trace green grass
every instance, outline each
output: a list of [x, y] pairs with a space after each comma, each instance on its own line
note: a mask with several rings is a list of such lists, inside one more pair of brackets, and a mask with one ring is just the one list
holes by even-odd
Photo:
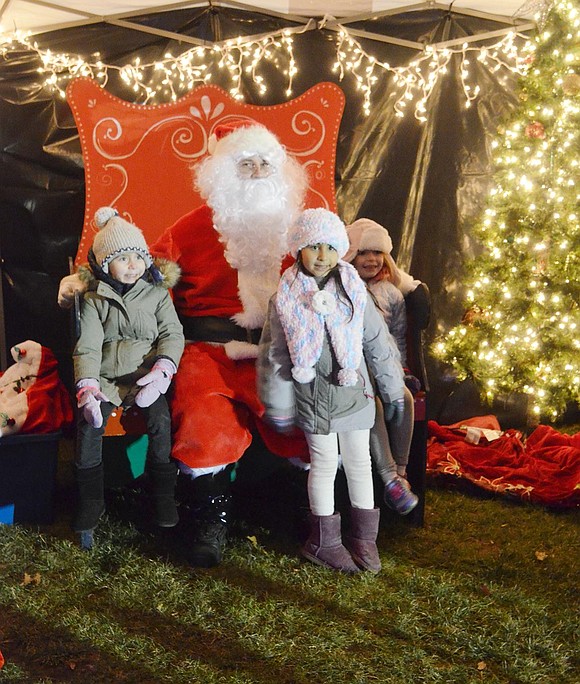
[[393, 516], [384, 516], [379, 542], [383, 567], [380, 575], [343, 576], [299, 560], [297, 537], [291, 526], [264, 527], [269, 516], [264, 510], [262, 526], [253, 519], [238, 524], [222, 565], [210, 570], [189, 569], [171, 544], [110, 514], [98, 528], [97, 547], [90, 553], [80, 551], [68, 526], [67, 502], [54, 525], [37, 529], [0, 525], [0, 648], [6, 660], [0, 682], [98, 682], [243, 684], [502, 683], [571, 684], [580, 681], [578, 665], [577, 562], [577, 511], [559, 512], [453, 490], [430, 489], [424, 528], [412, 528]]

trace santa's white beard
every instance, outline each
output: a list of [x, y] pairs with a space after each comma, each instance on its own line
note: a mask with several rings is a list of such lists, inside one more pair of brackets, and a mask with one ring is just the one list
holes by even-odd
[[247, 220], [236, 222], [233, 232], [229, 233], [228, 228], [220, 227], [219, 231], [225, 244], [225, 257], [232, 267], [241, 271], [241, 269], [258, 273], [279, 266], [284, 256], [287, 252], [287, 240], [286, 227], [283, 222], [283, 216], [279, 214], [264, 215], [250, 216]]
[[287, 252], [287, 232], [296, 215], [296, 209], [292, 210], [287, 199], [288, 192], [286, 184], [276, 175], [265, 179], [249, 179], [241, 180], [236, 177], [234, 182], [229, 182], [227, 187], [213, 188], [207, 204], [213, 209], [214, 224], [225, 246], [225, 257], [232, 267], [257, 273], [279, 268], [282, 259]]
[[269, 300], [276, 289], [279, 278], [281, 261], [287, 251], [288, 211], [282, 185], [273, 178], [240, 180], [236, 178], [237, 189], [223, 195], [223, 188], [208, 199], [208, 204], [212, 207], [214, 224], [225, 247], [225, 258], [238, 274], [238, 293], [244, 310], [233, 317], [237, 324], [247, 328], [259, 328], [264, 324]]
[[233, 157], [229, 156], [221, 157], [208, 157], [197, 166], [196, 179], [198, 189], [212, 211], [214, 225], [225, 247], [225, 256], [228, 262], [238, 273], [238, 293], [244, 310], [232, 317], [237, 324], [246, 328], [260, 328], [264, 323], [270, 297], [276, 290], [279, 279], [281, 262], [288, 251], [287, 240], [288, 229], [294, 223], [302, 206], [306, 185], [306, 175], [298, 163], [288, 158], [267, 178], [239, 179]]

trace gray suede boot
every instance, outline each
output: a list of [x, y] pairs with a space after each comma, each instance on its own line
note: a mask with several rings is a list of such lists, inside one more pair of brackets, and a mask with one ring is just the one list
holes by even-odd
[[309, 537], [301, 550], [303, 556], [314, 563], [349, 574], [359, 573], [359, 569], [342, 543], [341, 536], [341, 521], [339, 512], [329, 516], [320, 516], [310, 515], [311, 531]]
[[345, 540], [345, 544], [355, 562], [362, 568], [376, 574], [381, 570], [381, 564], [376, 543], [378, 532], [380, 516], [380, 509], [376, 508], [372, 509], [360, 509], [351, 507], [351, 521], [350, 534]]

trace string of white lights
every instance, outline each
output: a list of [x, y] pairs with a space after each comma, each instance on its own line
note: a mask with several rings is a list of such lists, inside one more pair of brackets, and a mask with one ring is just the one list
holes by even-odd
[[[403, 117], [414, 101], [414, 115], [420, 121], [426, 121], [426, 106], [439, 79], [449, 72], [451, 59], [456, 55], [460, 55], [460, 80], [467, 109], [480, 94], [480, 86], [470, 84], [472, 62], [470, 57], [475, 57], [480, 64], [492, 73], [503, 69], [519, 76], [525, 75], [532, 60], [535, 45], [523, 35], [515, 32], [509, 32], [499, 41], [491, 45], [478, 47], [466, 42], [457, 48], [426, 45], [423, 52], [406, 66], [394, 67], [387, 62], [380, 61], [366, 51], [344, 26], [340, 26], [336, 53], [337, 58], [332, 70], [339, 73], [340, 80], [348, 73], [355, 78], [358, 89], [362, 91], [364, 113], [369, 115], [373, 89], [379, 78], [376, 71], [381, 70], [392, 74], [397, 95], [394, 105], [397, 116]], [[525, 39], [522, 45], [520, 39]]]
[[37, 54], [41, 64], [38, 68], [39, 78], [43, 79], [44, 85], [64, 99], [67, 85], [71, 79], [82, 76], [92, 78], [105, 88], [112, 72], [117, 72], [122, 81], [133, 94], [132, 98], [144, 105], [167, 101], [174, 101], [198, 85], [210, 81], [214, 70], [227, 70], [231, 81], [230, 93], [235, 99], [242, 100], [242, 83], [245, 73], [257, 87], [262, 96], [268, 89], [264, 78], [260, 73], [260, 65], [266, 61], [273, 64], [286, 81], [285, 96], [292, 96], [293, 82], [297, 69], [293, 51], [293, 34], [310, 30], [311, 24], [295, 28], [289, 28], [252, 38], [239, 38], [204, 46], [196, 46], [176, 56], [167, 52], [163, 58], [154, 62], [145, 63], [138, 57], [131, 63], [120, 66], [106, 63], [100, 59], [100, 53], [95, 53], [89, 60], [80, 56], [54, 52], [49, 49], [43, 49], [25, 33], [18, 31], [0, 38], [0, 56], [8, 60], [11, 54], [23, 49]]
[[[112, 72], [117, 72], [137, 103], [148, 104], [176, 100], [199, 84], [210, 82], [213, 72], [226, 69], [231, 80], [230, 95], [241, 101], [243, 76], [250, 78], [262, 96], [268, 91], [260, 67], [268, 61], [285, 80], [285, 95], [290, 98], [298, 66], [294, 58], [293, 35], [313, 29], [310, 24], [248, 38], [241, 37], [205, 46], [195, 46], [177, 56], [167, 52], [161, 60], [144, 64], [138, 56], [132, 63], [121, 66], [103, 62], [97, 52], [90, 58], [43, 49], [25, 33], [18, 31], [0, 37], [0, 56], [9, 60], [10, 54], [23, 49], [36, 53], [40, 62], [38, 72], [46, 87], [64, 98], [67, 84], [73, 78], [80, 76], [92, 78], [105, 88]], [[382, 72], [391, 72], [397, 95], [394, 105], [398, 117], [411, 110], [419, 121], [426, 121], [426, 105], [437, 83], [449, 71], [451, 59], [458, 54], [461, 60], [460, 77], [467, 108], [479, 96], [479, 86], [470, 84], [472, 56], [493, 73], [503, 69], [518, 75], [525, 74], [530, 63], [534, 44], [530, 41], [521, 42], [522, 35], [512, 31], [492, 45], [478, 47], [469, 42], [457, 47], [440, 47], [427, 45], [422, 52], [406, 66], [394, 67], [370, 55], [343, 25], [338, 27], [334, 70], [341, 80], [348, 75], [354, 78], [358, 89], [362, 92], [364, 114], [370, 113], [373, 90]]]

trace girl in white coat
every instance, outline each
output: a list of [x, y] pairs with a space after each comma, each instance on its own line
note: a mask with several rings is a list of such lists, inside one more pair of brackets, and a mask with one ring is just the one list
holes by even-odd
[[344, 259], [353, 265], [367, 286], [399, 350], [405, 374], [405, 407], [402, 420], [399, 424], [385, 421], [381, 403], [377, 402], [377, 420], [371, 432], [371, 453], [376, 469], [384, 484], [384, 501], [391, 508], [403, 516], [409, 514], [418, 503], [418, 497], [411, 491], [406, 475], [414, 423], [414, 394], [421, 387], [419, 382], [406, 368], [406, 350], [407, 316], [404, 294], [413, 290], [420, 283], [397, 267], [391, 255], [393, 244], [387, 229], [370, 219], [361, 218], [346, 228], [351, 246]]

